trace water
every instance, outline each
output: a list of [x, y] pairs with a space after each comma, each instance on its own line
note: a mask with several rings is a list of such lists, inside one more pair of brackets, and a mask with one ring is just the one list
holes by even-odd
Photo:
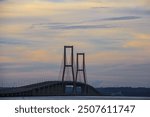
[[0, 100], [150, 100], [150, 97], [134, 97], [118, 96], [33, 96], [31, 97], [0, 97]]

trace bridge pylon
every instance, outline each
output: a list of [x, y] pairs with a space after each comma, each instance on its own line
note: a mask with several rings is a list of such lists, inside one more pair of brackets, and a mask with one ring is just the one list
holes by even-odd
[[76, 70], [76, 83], [78, 79], [78, 75], [80, 71], [81, 72], [83, 73], [83, 81], [84, 79], [85, 89], [84, 91], [85, 95], [87, 91], [86, 87], [87, 81], [86, 76], [85, 63], [85, 53], [77, 53], [76, 60], [77, 67]]
[[[73, 86], [73, 92], [75, 92], [75, 87], [76, 81], [75, 83], [76, 79], [75, 81], [74, 68], [74, 55], [73, 46], [64, 46], [64, 62], [63, 69], [62, 80], [62, 84], [64, 84], [65, 76], [66, 68], [71, 68], [72, 73], [71, 71], [72, 76]], [[70, 57], [69, 58], [70, 62], [67, 61], [68, 57], [67, 58], [68, 52], [67, 54], [68, 51], [66, 50], [69, 50], [70, 48], [70, 53], [69, 51]]]

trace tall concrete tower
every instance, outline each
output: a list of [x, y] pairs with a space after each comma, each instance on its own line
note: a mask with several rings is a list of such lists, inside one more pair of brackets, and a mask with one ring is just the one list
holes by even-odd
[[76, 83], [78, 79], [78, 73], [81, 72], [83, 73], [83, 77], [85, 85], [86, 85], [87, 81], [86, 77], [85, 64], [85, 53], [77, 53], [76, 60], [77, 67], [76, 70]]
[[[64, 82], [65, 79], [65, 72], [66, 72], [66, 68], [68, 68], [68, 67], [71, 68], [71, 71], [72, 71], [72, 80], [75, 83], [75, 75], [74, 75], [74, 56], [73, 55], [75, 54], [73, 53], [73, 46], [64, 46], [64, 65], [63, 66], [62, 82]], [[69, 49], [71, 49], [69, 53], [70, 55], [68, 55], [67, 51], [68, 52], [67, 49], [69, 50]], [[67, 62], [67, 58], [69, 58], [69, 61], [71, 61], [69, 63]], [[68, 56], [67, 55], [68, 55]], [[69, 56], [69, 57], [68, 57]]]

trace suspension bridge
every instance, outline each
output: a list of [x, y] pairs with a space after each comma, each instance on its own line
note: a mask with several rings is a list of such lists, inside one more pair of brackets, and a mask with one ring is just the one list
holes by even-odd
[[74, 60], [74, 50], [73, 46], [64, 46], [64, 51], [63, 60], [61, 68], [62, 72], [61, 80], [59, 81], [46, 81], [38, 83], [28, 85], [24, 86], [8, 88], [1, 88], [0, 91], [0, 95], [1, 97], [18, 96], [100, 96], [101, 94], [93, 87], [88, 84], [87, 83], [87, 79], [85, 63], [85, 53], [76, 53], [76, 63]]

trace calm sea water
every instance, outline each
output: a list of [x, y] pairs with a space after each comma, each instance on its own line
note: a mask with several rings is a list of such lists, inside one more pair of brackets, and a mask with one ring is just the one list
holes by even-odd
[[150, 97], [133, 97], [117, 96], [34, 96], [32, 97], [0, 97], [0, 100], [150, 100]]

